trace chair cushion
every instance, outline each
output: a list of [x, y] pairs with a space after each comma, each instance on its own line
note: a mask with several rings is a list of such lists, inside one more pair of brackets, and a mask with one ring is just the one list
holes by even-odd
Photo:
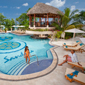
[[67, 48], [68, 48], [68, 46], [64, 46]]
[[80, 46], [85, 45], [82, 43], [80, 43]]
[[63, 44], [66, 45], [66, 43]]
[[76, 41], [77, 44], [79, 41]]

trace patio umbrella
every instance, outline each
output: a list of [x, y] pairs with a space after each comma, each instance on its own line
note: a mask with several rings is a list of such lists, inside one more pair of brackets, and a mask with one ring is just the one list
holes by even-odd
[[80, 38], [80, 39], [85, 45], [85, 38]]
[[22, 26], [16, 25], [11, 26], [14, 27], [15, 27], [15, 29], [15, 31], [17, 27], [18, 28], [19, 27], [26, 27], [24, 26], [20, 25]]
[[74, 29], [65, 30], [65, 32], [74, 33], [73, 36], [74, 39], [76, 33], [85, 33], [84, 31], [74, 28]]
[[14, 25], [11, 27], [26, 27], [24, 26]]

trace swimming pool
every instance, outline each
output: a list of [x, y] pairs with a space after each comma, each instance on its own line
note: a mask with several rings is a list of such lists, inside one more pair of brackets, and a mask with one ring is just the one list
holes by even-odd
[[[52, 48], [52, 46], [48, 44], [49, 40], [50, 39], [33, 39], [28, 35], [23, 35], [19, 36], [11, 33], [2, 33], [4, 34], [0, 34], [0, 73], [3, 73], [9, 75], [22, 75], [29, 74], [41, 71], [45, 69], [50, 66], [53, 60], [53, 57], [50, 51], [50, 48]], [[30, 60], [30, 65], [26, 63], [24, 56], [24, 49], [26, 45], [29, 47], [30, 54], [33, 55], [37, 55], [39, 63], [39, 64], [38, 66], [36, 56], [31, 57]]]

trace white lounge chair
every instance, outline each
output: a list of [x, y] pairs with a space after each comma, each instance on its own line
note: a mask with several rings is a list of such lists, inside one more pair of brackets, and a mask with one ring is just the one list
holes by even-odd
[[74, 47], [81, 43], [82, 42], [77, 41], [76, 42], [71, 45], [71, 44], [64, 43], [63, 46]]
[[71, 50], [80, 51], [82, 54], [82, 51], [85, 51], [81, 48], [85, 46], [85, 45], [80, 46], [80, 44], [75, 47], [72, 47], [64, 46], [64, 49], [67, 50]]
[[73, 67], [71, 68], [76, 67], [77, 67], [83, 70], [81, 71], [84, 72], [85, 67], [85, 63], [83, 62], [78, 62], [83, 66], [78, 65], [78, 63], [69, 62], [67, 63]]
[[76, 78], [76, 76], [72, 77], [74, 78], [70, 80], [67, 76], [67, 74], [70, 74], [75, 71], [75, 70], [68, 68], [67, 67], [65, 74], [65, 78], [70, 81], [70, 82], [75, 81], [83, 85], [85, 85], [85, 74], [80, 72], [78, 74]]

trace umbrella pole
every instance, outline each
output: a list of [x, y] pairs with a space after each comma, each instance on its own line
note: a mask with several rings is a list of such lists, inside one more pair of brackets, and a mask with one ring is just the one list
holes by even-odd
[[73, 35], [72, 43], [73, 43], [75, 36], [75, 32]]
[[75, 38], [75, 32], [73, 35], [73, 38]]

